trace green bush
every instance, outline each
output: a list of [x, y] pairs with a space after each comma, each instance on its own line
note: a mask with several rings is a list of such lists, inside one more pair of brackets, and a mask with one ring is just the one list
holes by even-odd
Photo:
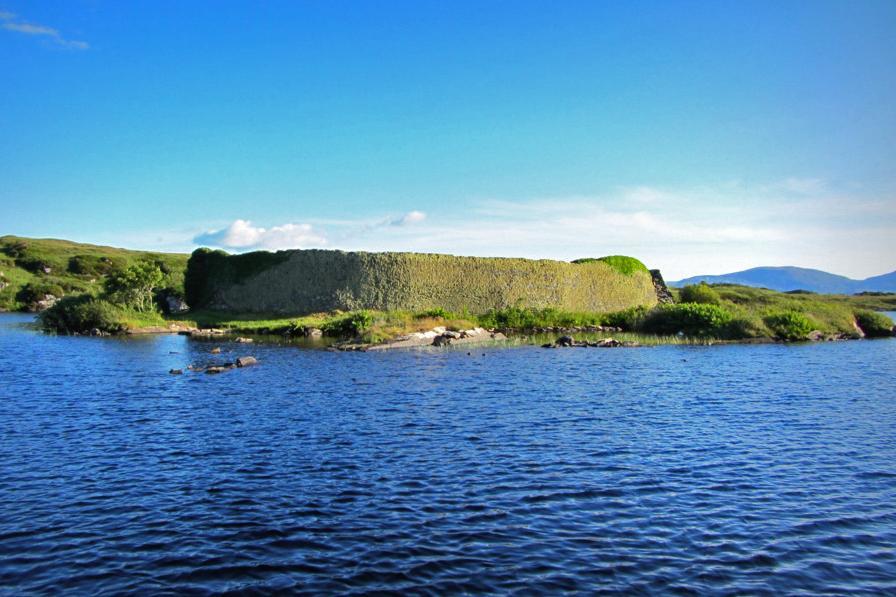
[[89, 255], [77, 255], [69, 259], [67, 268], [70, 273], [78, 275], [103, 276], [110, 274], [115, 270], [122, 268], [122, 263], [114, 261], [110, 258], [105, 256]]
[[71, 297], [66, 297], [38, 316], [42, 328], [49, 331], [66, 334], [87, 332], [95, 328], [107, 333], [117, 333], [122, 331], [126, 328], [121, 322], [121, 314], [119, 308], [105, 300], [86, 295]]
[[720, 296], [713, 288], [704, 282], [697, 284], [684, 286], [680, 291], [679, 298], [680, 302], [685, 303], [693, 303], [719, 305], [720, 301]]
[[759, 318], [752, 315], [743, 315], [739, 316], [735, 315], [728, 325], [728, 331], [726, 337], [732, 339], [759, 338], [767, 335], [767, 330]]
[[695, 303], [662, 304], [648, 312], [640, 327], [642, 331], [658, 334], [676, 334], [680, 332], [692, 336], [706, 336], [725, 337], [730, 332], [728, 327], [733, 318], [732, 314], [721, 306]]
[[890, 318], [883, 314], [872, 311], [864, 310], [855, 312], [855, 319], [858, 326], [867, 337], [885, 337], [893, 335], [894, 323]]
[[44, 299], [46, 295], [51, 295], [60, 298], [65, 295], [65, 291], [60, 285], [50, 282], [38, 281], [29, 283], [22, 287], [16, 295], [16, 299], [21, 303], [25, 305], [30, 305]]
[[339, 337], [356, 336], [361, 334], [372, 326], [374, 321], [373, 314], [367, 311], [358, 311], [349, 313], [342, 317], [324, 323], [321, 327], [322, 332], [326, 335]]
[[633, 331], [640, 328], [648, 312], [647, 307], [639, 306], [606, 314], [603, 318], [603, 323], [609, 326], [618, 327], [625, 331]]
[[802, 313], [791, 311], [768, 314], [764, 319], [764, 323], [773, 333], [779, 339], [791, 341], [805, 340], [810, 332], [818, 328], [818, 324]]

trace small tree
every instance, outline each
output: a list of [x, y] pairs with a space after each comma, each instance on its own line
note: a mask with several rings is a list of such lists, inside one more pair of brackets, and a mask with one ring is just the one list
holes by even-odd
[[117, 303], [132, 307], [139, 311], [150, 311], [153, 306], [153, 291], [163, 281], [164, 277], [159, 267], [155, 264], [144, 261], [113, 273], [105, 280], [105, 291], [109, 299]]

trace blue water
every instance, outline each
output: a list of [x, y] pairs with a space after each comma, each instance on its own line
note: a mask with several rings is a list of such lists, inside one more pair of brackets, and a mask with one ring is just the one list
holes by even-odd
[[[21, 315], [0, 316], [0, 593], [192, 593], [301, 591], [313, 593], [402, 592], [645, 593], [894, 593], [896, 587], [896, 343], [894, 339], [797, 345], [544, 350], [532, 347], [380, 353], [340, 353], [283, 347], [225, 344], [222, 356], [208, 354], [215, 344], [174, 336], [126, 340], [47, 336], [25, 329]], [[261, 364], [215, 376], [202, 374], [168, 375], [169, 368], [253, 353]]]

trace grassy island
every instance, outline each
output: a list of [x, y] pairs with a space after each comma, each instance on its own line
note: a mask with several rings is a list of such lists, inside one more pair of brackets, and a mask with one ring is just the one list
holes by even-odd
[[[892, 335], [893, 322], [877, 311], [896, 310], [896, 294], [823, 295], [802, 291], [788, 293], [730, 284], [699, 284], [671, 290], [672, 301], [658, 302], [654, 276], [638, 259], [622, 256], [578, 260], [572, 263], [510, 259], [461, 258], [407, 253], [345, 253], [333, 251], [260, 252], [233, 256], [218, 251], [198, 250], [192, 256], [127, 250], [55, 240], [0, 236], [0, 310], [40, 311], [43, 328], [60, 333], [122, 333], [151, 329], [218, 328], [236, 334], [293, 337], [322, 335], [374, 344], [407, 334], [441, 328], [460, 330], [478, 327], [514, 334], [585, 332], [604, 329], [667, 341], [735, 341], [776, 340], [795, 341]], [[268, 297], [253, 303], [252, 294]], [[290, 299], [299, 307], [289, 311]]]

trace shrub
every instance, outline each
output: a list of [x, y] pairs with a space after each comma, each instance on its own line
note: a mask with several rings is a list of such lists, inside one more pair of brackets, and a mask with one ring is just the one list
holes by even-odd
[[684, 303], [693, 303], [719, 305], [720, 301], [720, 296], [713, 288], [704, 282], [697, 284], [684, 286], [680, 291], [679, 300]]
[[641, 325], [648, 311], [645, 307], [640, 306], [606, 314], [603, 319], [603, 323], [607, 325], [620, 328], [626, 331], [633, 331], [641, 327]]
[[125, 329], [119, 309], [107, 301], [86, 295], [67, 297], [59, 301], [52, 307], [39, 315], [39, 321], [44, 330], [67, 334], [87, 332], [95, 328], [108, 333], [118, 333]]
[[328, 336], [355, 336], [361, 334], [372, 326], [374, 321], [373, 314], [367, 311], [359, 311], [350, 313], [342, 317], [324, 323], [321, 327], [322, 332]]
[[733, 318], [730, 312], [720, 306], [694, 303], [680, 303], [660, 305], [649, 312], [640, 326], [642, 331], [660, 334], [673, 334], [681, 332], [687, 335], [725, 337], [729, 331], [728, 327]]
[[798, 312], [790, 311], [769, 314], [764, 318], [764, 322], [777, 338], [790, 341], [805, 340], [810, 332], [818, 328], [817, 323], [805, 315]]
[[867, 337], [885, 337], [893, 335], [894, 322], [885, 315], [873, 311], [863, 310], [855, 312], [855, 319], [858, 326]]
[[20, 302], [26, 305], [30, 305], [44, 299], [46, 295], [51, 295], [60, 298], [65, 295], [65, 291], [60, 285], [49, 282], [39, 282], [31, 282], [22, 287], [16, 295], [16, 299]]
[[111, 273], [115, 270], [121, 268], [121, 264], [114, 262], [110, 257], [91, 255], [77, 255], [70, 258], [68, 264], [67, 268], [70, 273], [78, 275], [103, 276]]
[[752, 315], [744, 315], [742, 316], [735, 316], [728, 325], [727, 337], [733, 339], [756, 338], [765, 336], [768, 333], [760, 318]]

